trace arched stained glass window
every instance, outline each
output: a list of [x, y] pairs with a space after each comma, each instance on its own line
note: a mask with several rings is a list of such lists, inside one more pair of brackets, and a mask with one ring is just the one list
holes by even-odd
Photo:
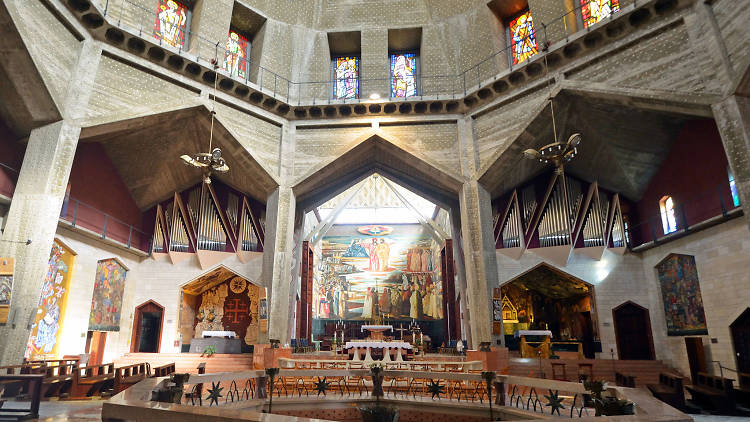
[[417, 69], [417, 55], [414, 53], [404, 53], [402, 54], [392, 54], [390, 57], [391, 61], [390, 65], [391, 73], [391, 97], [396, 98], [405, 98], [417, 95], [417, 83], [416, 79]]
[[730, 189], [734, 207], [738, 207], [740, 204], [740, 200], [738, 190], [736, 184], [734, 175], [731, 169], [728, 169], [728, 173]]
[[610, 15], [619, 11], [619, 0], [580, 0], [582, 17], [583, 23], [586, 28], [597, 23], [603, 19], [608, 18]]
[[333, 97], [337, 99], [356, 99], [359, 95], [359, 57], [351, 56], [337, 57], [333, 59], [334, 90]]
[[243, 79], [247, 77], [248, 57], [248, 43], [247, 38], [238, 32], [232, 29], [230, 29], [225, 49], [226, 48], [224, 65], [224, 69], [229, 72], [232, 76], [236, 76]]
[[513, 65], [521, 63], [538, 52], [537, 43], [535, 39], [535, 33], [532, 16], [528, 10], [517, 17], [510, 21], [508, 28], [509, 32], [509, 38], [511, 42], [511, 53]]
[[154, 37], [173, 47], [181, 47], [185, 44], [189, 15], [189, 11], [186, 5], [176, 0], [158, 0], [158, 4], [156, 16], [154, 24]]
[[660, 201], [660, 207], [663, 230], [664, 234], [668, 234], [673, 232], [677, 230], [677, 226], [674, 207], [674, 202], [671, 196], [664, 196]]

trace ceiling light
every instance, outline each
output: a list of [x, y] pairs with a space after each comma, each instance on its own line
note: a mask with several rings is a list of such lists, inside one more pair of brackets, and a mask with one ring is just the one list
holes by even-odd
[[372, 93], [369, 98], [372, 100], [379, 100], [381, 98], [380, 94], [376, 93]]

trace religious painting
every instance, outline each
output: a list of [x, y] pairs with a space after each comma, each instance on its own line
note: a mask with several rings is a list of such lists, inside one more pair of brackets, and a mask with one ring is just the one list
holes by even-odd
[[321, 240], [321, 259], [317, 260], [313, 283], [313, 317], [320, 319], [366, 320], [391, 319], [437, 320], [443, 318], [443, 289], [438, 270], [440, 256], [438, 246], [424, 228], [416, 223], [390, 226], [379, 226], [335, 225]]
[[39, 303], [34, 320], [25, 355], [27, 359], [39, 360], [46, 359], [57, 359], [58, 349], [72, 276], [72, 271], [76, 255], [66, 246], [55, 238], [48, 262], [48, 269], [43, 282]]
[[0, 258], [0, 323], [7, 323], [9, 312], [13, 282], [14, 258], [4, 257], [6, 258]]
[[405, 98], [417, 95], [417, 84], [416, 80], [417, 68], [417, 56], [413, 53], [405, 53], [403, 54], [392, 54], [390, 67], [391, 73], [391, 97], [396, 98]]
[[511, 43], [511, 50], [512, 64], [516, 65], [526, 60], [538, 52], [537, 43], [535, 37], [535, 31], [532, 16], [528, 10], [514, 19], [509, 24], [509, 32]]
[[619, 11], [619, 0], [580, 0], [582, 18], [585, 29]]
[[173, 47], [182, 47], [185, 41], [188, 21], [188, 9], [186, 5], [176, 0], [158, 0], [157, 12], [154, 24], [154, 37], [164, 43]]
[[667, 333], [670, 336], [701, 335], [708, 334], [696, 265], [694, 257], [689, 255], [671, 254], [656, 266], [664, 305], [667, 328]]
[[354, 99], [358, 98], [359, 92], [359, 57], [348, 56], [350, 57], [338, 57], [334, 59], [333, 69], [334, 77], [334, 90], [333, 95], [335, 99]]
[[232, 331], [248, 345], [257, 342], [257, 338], [259, 322], [259, 287], [238, 276], [234, 277], [201, 293], [198, 299], [194, 322], [194, 330], [196, 339], [202, 337], [203, 331]]
[[120, 331], [120, 317], [126, 277], [128, 270], [117, 260], [113, 258], [99, 261], [97, 265], [91, 308], [88, 331]]
[[[232, 75], [244, 79], [247, 77], [248, 43], [247, 38], [235, 30], [230, 30], [226, 44], [225, 58], [224, 63], [224, 69]], [[236, 223], [231, 226], [236, 227]]]

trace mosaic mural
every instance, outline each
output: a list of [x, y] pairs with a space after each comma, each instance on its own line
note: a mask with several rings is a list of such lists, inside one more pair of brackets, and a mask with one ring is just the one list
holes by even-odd
[[34, 360], [49, 359], [56, 359], [63, 320], [65, 313], [75, 254], [59, 241], [54, 240], [48, 263], [48, 270], [43, 282], [39, 303], [25, 354], [25, 358]]
[[235, 276], [226, 282], [207, 290], [200, 294], [197, 312], [195, 316], [195, 338], [201, 338], [203, 331], [233, 331], [248, 345], [254, 344], [257, 340], [259, 321], [259, 314], [260, 288], [240, 277]]
[[98, 261], [89, 320], [89, 331], [119, 331], [122, 302], [127, 271], [127, 269], [114, 258]]
[[325, 319], [350, 319], [371, 320], [378, 316], [396, 319], [410, 318], [421, 320], [434, 320], [443, 318], [443, 288], [438, 271], [440, 254], [436, 252], [437, 246], [420, 225], [378, 226], [374, 236], [372, 226], [336, 225], [321, 241], [321, 259], [317, 260], [313, 288], [314, 318]]
[[687, 255], [672, 254], [656, 266], [660, 284], [667, 326], [667, 335], [672, 336], [695, 335], [704, 335], [708, 334], [695, 259], [693, 256]]

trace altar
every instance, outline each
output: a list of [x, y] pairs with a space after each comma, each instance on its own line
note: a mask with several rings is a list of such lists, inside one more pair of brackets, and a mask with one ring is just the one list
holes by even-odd
[[[403, 360], [408, 351], [412, 349], [412, 345], [406, 342], [400, 341], [388, 341], [367, 340], [363, 341], [347, 341], [344, 346], [344, 350], [348, 352], [353, 352], [353, 360], [360, 360], [360, 355], [364, 353], [363, 360], [373, 360], [371, 351], [376, 350], [380, 353], [382, 350], [383, 360], [387, 361], [394, 360]], [[395, 359], [390, 358], [391, 352], [395, 352]]]
[[366, 330], [371, 334], [367, 337], [372, 340], [383, 340], [384, 336], [383, 333], [386, 331], [392, 331], [393, 327], [390, 325], [362, 325], [360, 331], [363, 332]]
[[191, 340], [189, 351], [191, 353], [204, 353], [208, 347], [214, 346], [213, 353], [222, 354], [242, 354], [242, 340], [238, 338], [235, 332], [231, 331], [202, 331], [202, 338], [195, 338]]

